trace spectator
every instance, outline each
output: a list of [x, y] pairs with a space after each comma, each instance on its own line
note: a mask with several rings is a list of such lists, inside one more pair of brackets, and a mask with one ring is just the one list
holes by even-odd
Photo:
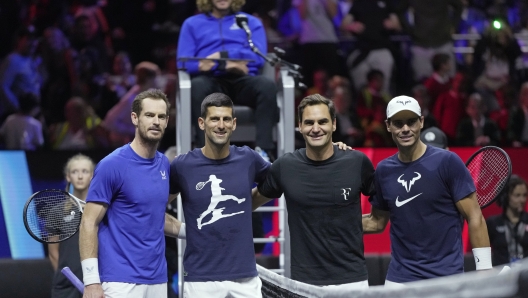
[[381, 71], [374, 69], [367, 74], [367, 84], [361, 91], [358, 98], [357, 104], [358, 116], [363, 119], [368, 119], [368, 121], [372, 121], [372, 120], [384, 123], [385, 115], [387, 104], [390, 100], [390, 94], [385, 93], [383, 90], [384, 80], [384, 76]]
[[461, 73], [457, 73], [454, 77], [449, 91], [441, 93], [436, 101], [433, 109], [433, 113], [438, 123], [438, 127], [446, 134], [451, 143], [454, 143], [456, 137], [457, 127], [459, 123], [464, 116], [464, 105], [467, 96], [466, 92], [466, 77]]
[[329, 80], [328, 75], [326, 71], [322, 69], [318, 69], [314, 71], [313, 76], [313, 84], [306, 92], [305, 96], [316, 94], [328, 95], [328, 82]]
[[305, 82], [308, 87], [312, 86], [312, 82], [313, 72], [317, 69], [324, 69], [327, 73], [329, 77], [340, 74], [340, 59], [338, 55], [338, 40], [332, 20], [337, 15], [337, 0], [294, 0], [293, 5], [300, 13], [302, 27], [299, 38], [300, 50], [303, 56], [303, 62], [302, 64], [304, 72]]
[[36, 36], [32, 28], [22, 27], [15, 34], [15, 44], [14, 49], [2, 62], [0, 66], [0, 124], [9, 115], [20, 109], [19, 98], [22, 94], [30, 93], [36, 95], [40, 101], [40, 90], [42, 79], [38, 69], [39, 60], [33, 56], [35, 52], [37, 41]]
[[528, 226], [528, 215], [525, 211], [528, 193], [526, 181], [516, 175], [512, 175], [502, 196], [497, 200], [497, 204], [502, 208], [502, 214], [490, 217], [486, 220], [492, 251], [492, 262], [493, 266], [505, 264], [514, 263], [524, 258], [528, 257], [528, 234], [526, 230]]
[[451, 80], [449, 75], [452, 70], [451, 56], [443, 53], [439, 53], [434, 55], [430, 62], [433, 68], [433, 74], [425, 80], [424, 84], [428, 91], [430, 99], [429, 103], [428, 108], [432, 110], [439, 95], [451, 89]]
[[[453, 49], [452, 34], [458, 26], [463, 8], [461, 0], [431, 0], [427, 1], [419, 0], [402, 0], [399, 5], [398, 12], [401, 24], [412, 37], [413, 44], [411, 48], [412, 55], [411, 62], [414, 73], [414, 78], [417, 83], [433, 74], [433, 70], [430, 63], [432, 57], [438, 53], [444, 53], [449, 55], [451, 67], [449, 75], [453, 77], [455, 70], [455, 60]], [[412, 10], [412, 18], [405, 17], [411, 8]]]
[[130, 119], [132, 110], [132, 103], [137, 94], [152, 88], [157, 88], [157, 79], [160, 74], [160, 69], [156, 64], [145, 61], [136, 65], [135, 69], [136, 83], [119, 101], [116, 105], [109, 110], [104, 119], [103, 125], [109, 133], [110, 142], [112, 147], [118, 147], [130, 142], [131, 142], [135, 135], [135, 127]]
[[401, 27], [397, 16], [389, 1], [355, 0], [350, 10], [342, 22], [341, 28], [356, 35], [357, 37], [357, 48], [350, 55], [347, 61], [347, 65], [356, 90], [361, 90], [366, 84], [366, 77], [368, 72], [373, 69], [379, 69], [383, 74], [385, 79], [382, 91], [388, 93], [390, 85], [394, 63], [394, 59], [391, 51], [392, 45], [390, 38], [390, 33], [401, 30]]
[[[470, 0], [462, 0], [463, 9], [461, 16], [461, 21], [457, 29], [457, 33], [462, 34], [477, 34], [481, 35], [489, 24], [485, 14], [478, 8], [470, 5]], [[463, 68], [471, 65], [473, 61], [473, 57], [472, 53], [457, 53], [456, 58], [457, 66]], [[454, 42], [456, 47], [474, 47], [476, 44], [476, 40], [457, 40]]]
[[103, 73], [107, 71], [109, 58], [105, 46], [102, 41], [98, 39], [93, 30], [92, 20], [87, 15], [79, 15], [75, 20], [70, 41], [72, 46], [76, 72], [76, 77], [72, 78], [72, 82], [74, 93], [72, 94], [79, 95], [86, 99], [89, 104], [97, 108], [101, 90], [101, 83], [103, 79]]
[[390, 95], [382, 91], [384, 79], [382, 71], [377, 70], [371, 70], [367, 75], [368, 84], [361, 92], [358, 97], [357, 104], [357, 113], [361, 126], [365, 133], [365, 141], [364, 146], [371, 147], [382, 147], [391, 145], [391, 140], [385, 126], [385, 116], [387, 105], [390, 99]]
[[49, 27], [44, 30], [44, 37], [41, 50], [46, 78], [42, 88], [42, 107], [48, 123], [55, 123], [64, 121], [63, 109], [66, 103], [71, 96], [72, 92], [72, 84], [77, 76], [73, 58], [73, 52], [69, 41], [61, 30], [55, 27]]
[[336, 110], [336, 129], [332, 135], [332, 142], [342, 142], [350, 146], [355, 147], [362, 146], [364, 141], [364, 135], [357, 117], [351, 107], [351, 102], [352, 100], [350, 92], [347, 85], [343, 86], [338, 86], [334, 88], [330, 94]]
[[105, 15], [100, 5], [98, 4], [102, 1], [96, 0], [80, 0], [80, 5], [75, 13], [75, 17], [84, 16], [90, 18], [91, 30], [96, 37], [97, 38], [104, 41], [108, 55], [111, 56], [113, 55], [113, 51], [112, 40], [110, 34], [109, 26]]
[[[75, 233], [73, 236], [60, 243], [48, 243], [48, 256], [54, 272], [51, 296], [55, 298], [81, 298], [83, 295], [61, 271], [65, 267], [69, 267], [73, 274], [82, 281], [83, 276], [79, 251], [79, 233]], [[89, 157], [82, 154], [76, 154], [68, 159], [64, 169], [64, 173], [66, 181], [66, 186], [65, 191], [70, 192], [76, 197], [85, 201], [90, 183], [94, 173], [95, 164]], [[68, 200], [66, 204], [56, 205], [52, 207], [57, 208], [63, 208], [63, 212], [56, 211], [56, 214], [67, 214], [72, 210], [76, 210], [77, 205]], [[67, 215], [63, 221], [70, 220]], [[63, 219], [54, 219], [58, 221]]]
[[456, 141], [458, 146], [476, 146], [478, 147], [490, 145], [498, 145], [500, 138], [500, 132], [496, 123], [492, 120], [485, 116], [485, 108], [482, 103], [482, 98], [479, 93], [474, 93], [469, 96], [466, 107], [466, 111], [467, 117], [461, 120], [457, 128], [457, 134]]
[[[235, 13], [244, 14], [248, 19], [248, 26], [252, 33], [252, 39], [256, 48], [262, 53], [266, 54], [267, 48], [264, 27], [258, 18], [239, 12], [245, 1], [241, 0], [197, 0], [198, 9], [201, 13], [187, 19], [184, 23], [181, 30], [178, 43], [177, 58], [186, 57], [247, 59], [251, 61], [218, 61], [205, 59], [198, 61], [178, 61], [179, 68], [185, 67], [193, 77], [191, 83], [192, 119], [198, 119], [200, 115], [200, 108], [202, 100], [211, 93], [221, 92], [230, 96], [235, 104], [248, 106], [254, 109], [255, 113], [256, 137], [256, 150], [264, 157], [273, 159], [275, 147], [272, 136], [273, 127], [278, 119], [278, 110], [276, 98], [277, 88], [274, 81], [258, 74], [266, 61], [250, 49], [245, 32], [236, 25], [235, 18]], [[195, 147], [203, 147], [205, 138], [202, 131], [197, 127], [197, 121], [192, 121], [193, 126], [196, 133], [194, 140]]]
[[508, 139], [510, 143], [513, 147], [517, 147], [528, 146], [528, 82], [524, 82], [521, 87], [519, 98], [519, 104], [511, 110], [509, 117], [508, 130]]
[[483, 38], [479, 40], [475, 48], [474, 54], [473, 73], [476, 78], [474, 86], [479, 92], [483, 94], [483, 99], [488, 113], [500, 109], [500, 103], [498, 102], [496, 92], [502, 92], [503, 88], [510, 84], [517, 87], [516, 76], [515, 72], [517, 60], [521, 57], [522, 53], [520, 48], [510, 29], [506, 23], [496, 20], [496, 24], [488, 28], [484, 34]]
[[429, 104], [430, 98], [427, 89], [424, 85], [419, 84], [412, 88], [412, 92], [413, 96], [416, 100], [420, 106], [422, 114], [424, 118], [423, 125], [424, 130], [428, 128], [438, 126], [437, 121], [429, 109]]
[[104, 118], [110, 109], [117, 104], [122, 97], [135, 85], [136, 79], [129, 56], [126, 52], [120, 52], [115, 55], [113, 62], [112, 73], [110, 74], [105, 74], [104, 86], [102, 90], [102, 100], [96, 113], [102, 118]]
[[28, 93], [19, 97], [19, 104], [20, 108], [18, 112], [9, 116], [0, 128], [0, 140], [2, 140], [5, 145], [5, 149], [10, 150], [35, 150], [42, 146], [44, 142], [42, 124], [32, 116], [38, 108], [38, 101], [35, 95], [30, 93]]
[[107, 147], [106, 131], [100, 126], [101, 120], [95, 114], [92, 108], [80, 97], [72, 97], [66, 104], [64, 111], [66, 121], [51, 126], [49, 135], [51, 148], [62, 150], [84, 150], [102, 147]]
[[279, 15], [277, 25], [277, 29], [284, 38], [289, 41], [297, 41], [299, 37], [302, 30], [302, 22], [301, 17], [298, 10], [294, 7], [292, 5], [293, 0], [284, 0], [278, 2], [277, 10]]

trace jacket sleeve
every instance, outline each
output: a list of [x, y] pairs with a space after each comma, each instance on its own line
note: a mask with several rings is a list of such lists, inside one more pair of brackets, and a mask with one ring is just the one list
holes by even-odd
[[193, 34], [193, 28], [191, 23], [189, 19], [183, 23], [179, 36], [177, 48], [177, 68], [180, 69], [185, 68], [187, 72], [191, 74], [195, 74], [199, 73], [198, 66], [199, 61], [195, 60], [190, 60], [183, 62], [178, 59], [184, 57], [195, 57], [196, 53], [196, 43], [195, 38]]

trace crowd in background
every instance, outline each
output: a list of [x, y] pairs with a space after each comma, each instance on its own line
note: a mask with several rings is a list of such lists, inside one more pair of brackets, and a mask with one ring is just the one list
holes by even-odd
[[[394, 96], [405, 94], [413, 96], [421, 103], [426, 127], [437, 126], [447, 134], [450, 146], [474, 146], [495, 145], [521, 147], [528, 144], [528, 2], [521, 0], [437, 0], [425, 1], [403, 0], [247, 0], [243, 10], [260, 18], [266, 30], [269, 53], [276, 47], [286, 50], [282, 59], [302, 66], [304, 89], [298, 89], [298, 99], [310, 94], [318, 93], [333, 99], [336, 104], [338, 124], [334, 139], [355, 146], [383, 147], [394, 146], [384, 124], [386, 103]], [[0, 147], [7, 149], [111, 149], [127, 143], [133, 138], [134, 128], [130, 120], [130, 105], [135, 95], [150, 88], [162, 88], [173, 102], [177, 91], [176, 50], [179, 30], [186, 18], [196, 13], [196, 0], [14, 0], [0, 2]], [[175, 121], [171, 121], [161, 146], [163, 150], [175, 144]], [[170, 117], [175, 118], [174, 101]]]

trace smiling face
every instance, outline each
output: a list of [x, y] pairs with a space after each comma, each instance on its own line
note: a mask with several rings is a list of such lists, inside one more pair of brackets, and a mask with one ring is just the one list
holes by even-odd
[[302, 115], [302, 119], [299, 123], [299, 129], [305, 140], [307, 148], [320, 150], [327, 147], [332, 146], [332, 134], [336, 129], [336, 121], [331, 117], [328, 106], [324, 104], [318, 104], [314, 105], [309, 105], [304, 108]]
[[146, 98], [142, 100], [142, 106], [140, 114], [138, 115], [133, 111], [131, 116], [133, 124], [136, 126], [136, 136], [140, 138], [143, 142], [152, 144], [153, 143], [158, 143], [162, 138], [168, 123], [167, 104], [161, 99]]
[[399, 148], [410, 147], [414, 146], [419, 141], [421, 129], [423, 128], [423, 116], [419, 116], [411, 111], [405, 110], [397, 113], [388, 120], [386, 120], [387, 129], [391, 134], [394, 141]]
[[198, 120], [199, 128], [205, 131], [205, 142], [206, 146], [218, 146], [229, 145], [232, 132], [236, 129], [236, 118], [233, 117], [233, 111], [232, 107], [227, 107], [223, 106], [219, 107], [213, 106], [208, 106], [205, 118], [201, 117]]

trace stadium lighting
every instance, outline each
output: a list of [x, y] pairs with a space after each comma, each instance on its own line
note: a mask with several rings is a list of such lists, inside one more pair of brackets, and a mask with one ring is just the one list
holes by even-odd
[[501, 25], [500, 21], [496, 20], [494, 21], [493, 22], [493, 27], [496, 29], [501, 29]]

